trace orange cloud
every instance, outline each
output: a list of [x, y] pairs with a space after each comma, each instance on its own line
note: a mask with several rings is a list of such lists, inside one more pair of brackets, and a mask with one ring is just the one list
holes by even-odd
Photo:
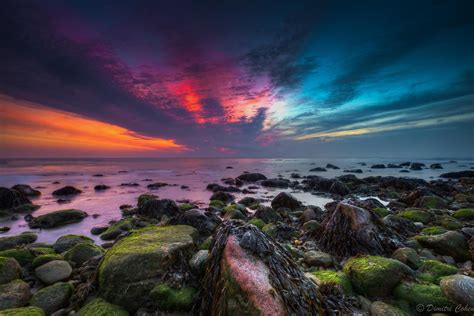
[[170, 152], [181, 152], [189, 150], [186, 146], [178, 144], [173, 139], [154, 138], [141, 135], [122, 127], [115, 125], [79, 116], [74, 114], [53, 109], [40, 105], [24, 101], [17, 100], [6, 96], [0, 96], [0, 147], [17, 148], [32, 148], [86, 150], [90, 152], [147, 152], [156, 151], [165, 153]]

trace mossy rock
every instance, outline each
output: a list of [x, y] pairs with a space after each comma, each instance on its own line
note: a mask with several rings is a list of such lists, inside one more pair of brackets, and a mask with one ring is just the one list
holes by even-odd
[[254, 225], [260, 229], [261, 229], [265, 226], [265, 222], [263, 220], [256, 218], [251, 219], [248, 223]]
[[474, 201], [474, 195], [472, 194], [459, 193], [455, 195], [454, 200], [459, 203], [473, 203]]
[[411, 268], [414, 269], [419, 269], [417, 268], [421, 265], [421, 261], [420, 258], [418, 254], [414, 249], [406, 247], [402, 247], [394, 251], [392, 255], [392, 258], [397, 260], [407, 265]]
[[137, 206], [140, 207], [144, 205], [147, 202], [151, 200], [155, 200], [158, 199], [158, 196], [151, 194], [143, 194], [139, 196], [137, 200]]
[[373, 211], [379, 215], [380, 217], [384, 217], [392, 213], [386, 208], [376, 207], [378, 208], [374, 208]]
[[78, 313], [79, 316], [127, 316], [130, 314], [126, 310], [117, 305], [109, 303], [101, 298], [96, 298], [81, 308]]
[[16, 279], [7, 283], [0, 285], [0, 310], [7, 309], [16, 308], [24, 306], [27, 304], [30, 297], [30, 289], [29, 285], [20, 279]]
[[19, 248], [17, 249], [11, 249], [3, 251], [0, 251], [0, 257], [6, 257], [13, 258], [22, 266], [26, 266], [30, 264], [31, 264], [35, 257], [34, 253], [29, 249], [25, 248]]
[[212, 240], [212, 236], [209, 237], [202, 242], [199, 246], [199, 250], [209, 250], [213, 239]]
[[23, 307], [11, 309], [8, 309], [0, 311], [0, 316], [43, 316], [45, 315], [42, 309], [38, 307], [30, 306], [26, 307]]
[[37, 235], [33, 233], [29, 232], [25, 232], [18, 235], [6, 237], [0, 237], [0, 251], [2, 251], [18, 247], [19, 246], [34, 243], [37, 239]]
[[83, 244], [78, 244], [71, 249], [66, 252], [65, 256], [64, 256], [66, 260], [74, 262], [76, 265], [81, 266], [85, 262], [90, 259], [96, 256], [102, 255], [104, 252], [103, 248], [94, 244], [86, 243], [81, 243]]
[[209, 204], [210, 207], [214, 207], [219, 209], [223, 209], [226, 205], [226, 203], [220, 200], [211, 200]]
[[343, 270], [349, 277], [354, 288], [359, 293], [371, 297], [381, 297], [389, 295], [392, 289], [404, 278], [411, 275], [414, 273], [408, 266], [397, 260], [376, 256], [351, 257], [344, 265]]
[[342, 272], [338, 272], [330, 270], [321, 270], [314, 272], [310, 273], [318, 286], [323, 288], [327, 287], [336, 288], [341, 291], [347, 295], [350, 295], [352, 292], [352, 286], [349, 278], [346, 274]]
[[111, 224], [101, 235], [100, 233], [100, 238], [103, 240], [113, 240], [115, 239], [123, 233], [126, 232], [130, 231], [136, 227], [135, 223], [136, 219], [132, 218], [126, 218]]
[[10, 212], [15, 213], [30, 213], [40, 208], [40, 205], [30, 204], [24, 204], [11, 209], [10, 208]]
[[453, 217], [448, 215], [443, 215], [436, 219], [436, 224], [441, 226], [449, 230], [457, 230], [463, 228], [463, 224], [459, 221]]
[[456, 274], [459, 270], [453, 266], [448, 264], [442, 263], [436, 260], [424, 260], [418, 272], [420, 272], [424, 274], [428, 274], [432, 276], [432, 278], [425, 278], [425, 280], [432, 280], [433, 283], [439, 284], [441, 278], [445, 276]]
[[179, 208], [181, 212], [184, 212], [192, 209], [196, 207], [195, 206], [189, 203], [185, 203], [178, 205], [178, 209]]
[[19, 279], [20, 278], [22, 273], [20, 264], [13, 258], [0, 257], [0, 284], [8, 283], [9, 282], [15, 279]]
[[421, 233], [425, 235], [437, 235], [445, 233], [447, 231], [445, 228], [438, 226], [430, 226], [432, 227], [427, 227], [422, 230]]
[[395, 306], [386, 303], [381, 301], [376, 301], [371, 304], [370, 311], [370, 315], [373, 316], [409, 316], [410, 314]]
[[160, 284], [154, 287], [150, 293], [150, 296], [153, 302], [158, 309], [169, 312], [190, 311], [195, 300], [197, 290], [191, 287], [184, 287], [180, 289], [176, 289], [171, 287], [167, 284]]
[[35, 306], [40, 308], [48, 315], [49, 315], [68, 305], [69, 299], [73, 293], [74, 289], [73, 285], [68, 282], [58, 282], [54, 284], [43, 288], [37, 292], [33, 295], [30, 301], [30, 305]]
[[395, 297], [400, 300], [408, 302], [410, 306], [414, 308], [421, 304], [426, 307], [427, 305], [431, 305], [438, 308], [451, 307], [452, 303], [443, 295], [441, 288], [437, 285], [428, 283], [426, 284], [407, 282], [403, 282], [395, 288], [393, 292]]
[[456, 211], [453, 215], [454, 218], [461, 220], [474, 220], [474, 208], [464, 208]]
[[233, 209], [225, 210], [224, 220], [236, 219], [245, 220], [246, 218], [246, 217], [242, 211], [236, 208], [231, 208]]
[[57, 253], [62, 253], [69, 250], [75, 246], [76, 245], [82, 243], [93, 243], [94, 241], [90, 238], [86, 236], [73, 234], [67, 234], [69, 235], [64, 235], [58, 238], [53, 246], [54, 251]]
[[463, 234], [456, 231], [449, 231], [443, 234], [428, 236], [416, 236], [415, 238], [423, 247], [427, 248], [432, 249], [441, 255], [445, 255], [453, 257], [456, 261], [461, 262], [467, 261], [471, 258], [467, 241]]
[[436, 209], [442, 209], [447, 207], [448, 205], [447, 201], [439, 197], [435, 196], [424, 196], [423, 198], [422, 196], [420, 203], [423, 208]]
[[132, 312], [145, 304], [150, 291], [164, 274], [175, 269], [175, 264], [179, 264], [184, 259], [188, 260], [192, 255], [195, 248], [195, 240], [198, 236], [197, 230], [191, 226], [181, 225], [173, 226], [152, 226], [137, 230], [130, 235], [118, 241], [106, 253], [99, 268], [99, 274], [100, 296], [111, 303], [119, 305]]
[[63, 260], [63, 258], [61, 255], [57, 254], [46, 254], [44, 255], [36, 256], [32, 262], [32, 268], [34, 269], [44, 264], [54, 260]]
[[56, 254], [56, 253], [53, 248], [49, 247], [27, 247], [35, 254], [33, 255], [38, 256], [50, 254]]
[[424, 224], [428, 224], [431, 220], [433, 217], [431, 213], [421, 210], [413, 209], [409, 209], [411, 210], [406, 210], [400, 213], [399, 216], [410, 220], [414, 222], [421, 222]]
[[32, 228], [52, 228], [82, 221], [88, 214], [80, 210], [74, 209], [67, 209], [65, 210], [60, 210], [41, 215], [33, 219], [28, 225]]

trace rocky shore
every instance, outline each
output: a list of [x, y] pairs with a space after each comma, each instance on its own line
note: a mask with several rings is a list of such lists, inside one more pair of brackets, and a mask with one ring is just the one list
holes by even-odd
[[[347, 174], [331, 179], [314, 174], [339, 167], [329, 164], [311, 169], [309, 175], [292, 174], [289, 179], [256, 173], [245, 173], [206, 186], [213, 194], [205, 206], [159, 198], [159, 190], [167, 183], [150, 183], [157, 194], [141, 194], [134, 205], [123, 205], [120, 209], [123, 218], [106, 226], [91, 227], [91, 233], [103, 241], [99, 244], [87, 236], [69, 234], [58, 238], [54, 244], [39, 243], [34, 231], [0, 238], [0, 315], [328, 315], [383, 315], [474, 314], [474, 170], [446, 173], [436, 180], [383, 176], [356, 177], [357, 170], [347, 170]], [[0, 218], [24, 216], [31, 229], [50, 229], [79, 222], [90, 215], [87, 210], [63, 209], [37, 216], [34, 211], [39, 208], [29, 199], [42, 193], [24, 183], [10, 188], [0, 188]], [[332, 201], [323, 208], [302, 203], [289, 192], [278, 193], [268, 206], [253, 195], [253, 190], [260, 187], [286, 189], [331, 197]], [[68, 186], [52, 193], [59, 198], [81, 194], [81, 190]], [[424, 164], [378, 165], [371, 168], [422, 168]], [[105, 186], [95, 187], [96, 192], [110, 188]], [[245, 196], [235, 199], [236, 192]], [[432, 165], [435, 170], [442, 166]]]

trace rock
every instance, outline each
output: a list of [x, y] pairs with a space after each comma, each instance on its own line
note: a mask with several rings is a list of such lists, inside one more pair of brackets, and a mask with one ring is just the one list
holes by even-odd
[[406, 247], [402, 247], [393, 252], [392, 257], [392, 258], [397, 260], [407, 265], [411, 268], [414, 269], [418, 269], [421, 264], [421, 260], [418, 254], [414, 249]]
[[329, 164], [326, 165], [326, 168], [331, 169], [336, 169], [334, 170], [341, 169], [339, 167], [329, 163]]
[[320, 220], [322, 216], [323, 211], [318, 207], [314, 208], [307, 208], [305, 209], [300, 217], [300, 219], [301, 223], [305, 223], [312, 220]]
[[32, 219], [32, 221], [28, 223], [30, 228], [52, 228], [68, 224], [82, 221], [89, 214], [80, 210], [74, 209], [67, 209], [65, 210], [60, 210], [45, 214]]
[[[147, 202], [151, 200], [157, 200], [158, 198], [159, 197], [153, 194], [151, 194], [145, 193], [147, 194], [142, 194], [138, 197], [137, 201], [137, 205], [139, 208], [141, 207]], [[131, 206], [127, 206], [129, 207], [123, 207], [126, 208], [131, 208]]]
[[258, 203], [258, 200], [252, 197], [245, 197], [238, 201], [238, 203], [246, 206], [247, 207], [248, 207], [256, 203]]
[[225, 209], [224, 220], [238, 219], [243, 220], [245, 220], [246, 219], [246, 215], [240, 210], [236, 208], [227, 208]]
[[170, 312], [189, 312], [193, 305], [197, 294], [197, 290], [191, 287], [174, 288], [166, 283], [161, 283], [163, 284], [159, 284], [151, 290], [150, 295], [155, 306], [160, 310]]
[[5, 251], [0, 251], [0, 257], [14, 258], [22, 267], [31, 264], [35, 256], [31, 250], [30, 249], [22, 248], [13, 248], [15, 249], [3, 250]]
[[226, 314], [243, 315], [311, 315], [316, 311], [325, 313], [338, 308], [342, 313], [345, 309], [344, 300], [336, 301], [322, 295], [318, 292], [316, 284], [306, 277], [291, 259], [286, 250], [277, 244], [253, 225], [244, 225], [235, 221], [222, 223], [216, 232], [207, 265], [207, 270], [203, 282], [203, 295], [200, 313], [204, 315], [222, 315]]
[[31, 204], [31, 201], [24, 195], [20, 192], [16, 190], [2, 187], [0, 187], [0, 210], [4, 210], [14, 208], [20, 206], [24, 204]]
[[398, 214], [402, 217], [410, 220], [413, 222], [420, 222], [424, 224], [429, 224], [433, 218], [433, 215], [430, 213], [422, 210], [416, 209], [408, 209]]
[[266, 179], [268, 180], [263, 180], [259, 182], [260, 185], [264, 187], [277, 188], [288, 188], [290, 184], [290, 181], [281, 179]]
[[464, 208], [456, 211], [453, 215], [453, 217], [459, 220], [474, 220], [474, 208]]
[[103, 191], [111, 188], [109, 187], [111, 186], [108, 186], [104, 184], [98, 184], [100, 185], [96, 185], [94, 188], [95, 191]]
[[411, 164], [411, 162], [404, 162], [400, 164], [399, 165], [399, 166], [404, 167], [409, 167]]
[[454, 275], [443, 278], [440, 283], [441, 289], [444, 295], [450, 300], [458, 304], [472, 306], [474, 301], [474, 278], [468, 276], [462, 275]]
[[285, 192], [281, 192], [272, 200], [271, 205], [273, 209], [286, 208], [291, 209], [289, 210], [294, 210], [298, 208], [302, 205], [299, 201], [290, 194]]
[[62, 188], [54, 191], [53, 192], [52, 194], [56, 196], [61, 196], [76, 195], [82, 193], [82, 191], [72, 186], [66, 186]]
[[413, 223], [413, 222], [407, 219], [394, 215], [386, 215], [382, 220], [383, 223], [399, 234], [403, 236], [407, 237], [415, 235], [418, 231], [419, 230]]
[[213, 194], [210, 198], [210, 200], [218, 200], [224, 202], [230, 202], [234, 200], [236, 198], [231, 194], [227, 192], [219, 191], [214, 193]]
[[179, 224], [188, 225], [196, 228], [201, 235], [210, 235], [221, 222], [221, 220], [219, 217], [215, 216], [211, 213], [205, 213], [204, 211], [197, 209], [192, 209], [186, 211], [181, 215], [177, 221]]
[[262, 174], [258, 173], [243, 173], [237, 177], [239, 180], [247, 182], [256, 182], [260, 180], [265, 180], [268, 178]]
[[148, 300], [148, 294], [165, 273], [177, 268], [182, 259], [190, 258], [195, 247], [194, 240], [198, 234], [195, 228], [183, 225], [160, 227], [152, 226], [135, 231], [131, 234], [115, 243], [113, 247], [107, 251], [99, 267], [99, 276], [100, 296], [111, 303], [119, 305], [130, 311], [135, 311]]
[[34, 258], [34, 259], [32, 262], [31, 267], [34, 269], [51, 261], [56, 260], [63, 260], [63, 258], [61, 255], [55, 254], [43, 254], [45, 255], [40, 255]]
[[17, 279], [5, 284], [0, 285], [0, 311], [6, 309], [10, 309], [24, 306], [28, 303], [30, 296], [30, 289], [29, 285], [20, 279]]
[[470, 178], [474, 177], [474, 171], [472, 170], [464, 170], [466, 171], [453, 172], [445, 173], [440, 175], [441, 179], [442, 178], [459, 179], [462, 178], [467, 177], [465, 178]]
[[124, 234], [128, 234], [128, 232], [134, 229], [146, 227], [148, 225], [147, 223], [135, 218], [125, 218], [112, 224], [102, 233], [100, 235], [101, 240], [113, 240]]
[[381, 301], [376, 301], [371, 304], [370, 313], [371, 316], [408, 316], [408, 314], [402, 310], [392, 305], [385, 303]]
[[423, 167], [426, 165], [422, 163], [412, 162], [414, 163], [411, 163], [410, 169], [413, 170], [422, 170], [422, 166]]
[[304, 261], [308, 266], [313, 267], [311, 266], [326, 267], [331, 267], [334, 263], [335, 262], [333, 257], [329, 254], [319, 251], [312, 250], [307, 252], [304, 255]]
[[353, 286], [358, 293], [372, 297], [381, 297], [388, 296], [393, 288], [405, 277], [413, 275], [415, 273], [406, 265], [397, 260], [376, 256], [351, 257], [344, 265], [343, 270], [349, 277]]
[[374, 164], [376, 165], [372, 165], [371, 168], [374, 169], [384, 169], [385, 167], [385, 165], [383, 164]]
[[403, 168], [399, 165], [397, 165], [395, 164], [389, 163], [388, 165], [387, 163], [387, 168]]
[[147, 185], [147, 188], [151, 190], [155, 190], [165, 186], [169, 186], [168, 185], [167, 183], [166, 183], [159, 182], [155, 183]]
[[342, 172], [349, 173], [363, 173], [362, 169], [346, 169]]
[[335, 289], [337, 292], [342, 293], [348, 295], [352, 294], [352, 288], [351, 283], [349, 277], [345, 273], [328, 270], [319, 270], [319, 271], [308, 273], [306, 274], [319, 286], [319, 290], [323, 293], [333, 293]]
[[351, 191], [348, 186], [344, 183], [340, 181], [334, 181], [330, 188], [330, 192], [336, 194], [343, 196], [344, 196], [350, 193]]
[[13, 258], [0, 257], [0, 284], [4, 284], [16, 279], [20, 278], [22, 273], [20, 264]]
[[254, 214], [254, 218], [257, 218], [262, 220], [266, 223], [277, 222], [281, 220], [282, 219], [281, 215], [272, 208], [267, 206], [261, 206], [256, 210]]
[[91, 233], [93, 235], [99, 235], [106, 231], [108, 228], [108, 226], [97, 226], [99, 227], [95, 227], [91, 228], [90, 234]]
[[280, 243], [285, 243], [299, 236], [299, 231], [295, 228], [287, 224], [283, 223], [272, 223], [265, 225], [262, 229], [263, 233], [264, 232]]
[[1, 310], [0, 313], [1, 316], [43, 316], [45, 315], [42, 309], [41, 309], [37, 307], [29, 306], [27, 307], [15, 308], [11, 309]]
[[64, 307], [68, 306], [69, 299], [73, 293], [74, 288], [71, 283], [59, 282], [52, 285], [44, 288], [35, 293], [32, 297], [30, 301], [30, 305], [35, 306], [40, 308], [44, 311], [47, 316], [55, 312]]
[[35, 269], [35, 274], [43, 283], [48, 284], [52, 284], [59, 281], [63, 281], [69, 279], [72, 273], [72, 269], [70, 265], [67, 261], [61, 260], [54, 260], [42, 265]]
[[264, 225], [265, 227], [265, 222], [263, 220], [256, 218], [254, 218], [250, 220], [249, 219], [248, 224], [251, 224], [259, 228], [259, 229], [263, 229]]
[[141, 185], [138, 183], [121, 183], [120, 186], [125, 187], [137, 187]]
[[82, 243], [92, 243], [94, 242], [91, 238], [81, 235], [67, 234], [69, 235], [64, 235], [58, 238], [55, 243], [54, 242], [53, 248], [56, 253], [62, 253], [72, 248], [76, 245]]
[[417, 236], [416, 239], [422, 246], [427, 248], [432, 249], [441, 255], [445, 255], [453, 257], [457, 262], [463, 262], [471, 259], [469, 252], [468, 244], [466, 238], [460, 233], [456, 231], [449, 231], [440, 235], [424, 236]]
[[442, 165], [439, 163], [435, 163], [430, 165], [430, 169], [443, 169]]
[[308, 171], [312, 172], [323, 172], [327, 171], [327, 169], [320, 167], [315, 167], [317, 168], [313, 168]]
[[201, 275], [205, 272], [205, 268], [209, 254], [208, 250], [199, 250], [198, 252], [194, 254], [192, 258], [190, 259], [189, 264], [192, 270], [197, 273]]
[[81, 243], [74, 246], [74, 247], [67, 251], [64, 257], [66, 260], [74, 262], [79, 268], [83, 263], [96, 256], [100, 256], [104, 254], [104, 249], [101, 247], [91, 243]]
[[446, 308], [452, 307], [452, 304], [443, 294], [440, 287], [437, 285], [428, 283], [426, 284], [420, 284], [409, 282], [403, 282], [394, 289], [394, 295], [397, 299], [402, 300], [407, 302], [414, 308], [420, 304], [426, 308], [429, 306], [432, 308]]
[[457, 268], [451, 265], [442, 263], [436, 260], [424, 260], [420, 268], [417, 272], [421, 274], [417, 277], [420, 279], [425, 280], [429, 282], [439, 284], [441, 278], [450, 275], [455, 274], [458, 272]]
[[376, 214], [367, 210], [343, 202], [339, 202], [334, 210], [326, 217], [317, 233], [320, 245], [322, 250], [337, 256], [342, 257], [350, 256], [358, 254], [389, 254], [395, 249], [402, 245], [403, 238], [393, 231], [382, 222], [381, 222]]
[[150, 200], [146, 202], [140, 207], [138, 209], [138, 215], [140, 215], [160, 220], [165, 216], [167, 217], [171, 217], [179, 215], [180, 211], [178, 207], [174, 201], [170, 199], [161, 199], [157, 200]]
[[424, 208], [435, 209], [443, 209], [448, 207], [448, 202], [444, 199], [441, 198], [437, 196], [425, 196], [420, 198], [416, 205], [417, 206]]
[[81, 316], [107, 316], [111, 315], [116, 316], [127, 316], [130, 314], [126, 310], [117, 305], [109, 303], [101, 298], [96, 298], [84, 306], [80, 309], [78, 315]]
[[41, 194], [41, 192], [32, 188], [31, 186], [24, 184], [18, 184], [12, 187], [13, 188], [11, 189], [19, 191], [22, 194], [27, 197], [33, 197], [40, 196]]
[[27, 232], [25, 232], [18, 235], [6, 237], [0, 237], [0, 251], [1, 251], [18, 247], [24, 245], [34, 243], [37, 239], [37, 235], [33, 233]]

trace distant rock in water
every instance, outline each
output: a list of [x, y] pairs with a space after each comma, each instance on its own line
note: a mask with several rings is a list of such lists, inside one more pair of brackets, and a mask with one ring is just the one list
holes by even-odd
[[45, 214], [32, 219], [29, 223], [30, 228], [52, 228], [68, 224], [82, 221], [89, 214], [80, 210], [74, 209], [69, 209], [65, 210], [61, 210]]
[[25, 196], [29, 197], [33, 197], [40, 196], [41, 194], [41, 192], [32, 188], [31, 186], [24, 184], [18, 184], [14, 186], [11, 188], [20, 192]]
[[260, 180], [265, 180], [268, 178], [264, 175], [259, 173], [244, 173], [236, 177], [239, 179], [246, 182], [256, 182]]
[[166, 183], [159, 182], [155, 183], [147, 185], [147, 188], [150, 189], [158, 189], [162, 187], [168, 186], [168, 184]]
[[442, 165], [439, 163], [435, 163], [430, 165], [430, 169], [443, 169]]
[[324, 172], [328, 170], [322, 167], [315, 167], [317, 168], [313, 168], [308, 171], [313, 172]]
[[468, 170], [463, 170], [465, 171], [453, 172], [445, 173], [440, 175], [441, 178], [446, 178], [457, 179], [465, 177], [474, 177], [474, 171]]
[[343, 170], [343, 172], [348, 173], [363, 173], [362, 169], [347, 169]]
[[0, 210], [9, 209], [17, 207], [26, 204], [31, 204], [31, 201], [19, 191], [12, 189], [1, 187], [0, 188]]
[[378, 255], [389, 254], [398, 247], [402, 246], [403, 237], [402, 237], [383, 224], [375, 213], [353, 205], [348, 204], [344, 202], [340, 202], [334, 210], [326, 217], [316, 235], [322, 250], [334, 255], [341, 257], [347, 257], [359, 254], [376, 254]]
[[137, 183], [123, 183], [121, 184], [120, 185], [120, 186], [127, 187], [136, 187], [141, 185]]
[[382, 169], [386, 168], [384, 164], [374, 164], [376, 165], [372, 165], [371, 168], [374, 169]]
[[282, 179], [266, 179], [268, 180], [263, 180], [259, 182], [260, 184], [261, 185], [265, 187], [278, 188], [288, 188], [290, 183], [290, 181]]
[[329, 164], [326, 165], [326, 168], [331, 169], [336, 169], [334, 170], [341, 169], [337, 166], [335, 165], [329, 163]]
[[53, 193], [52, 194], [57, 196], [76, 195], [82, 193], [82, 191], [72, 186], [67, 186], [60, 189], [53, 191]]
[[177, 205], [173, 200], [169, 199], [153, 199], [146, 201], [143, 205], [138, 208], [137, 214], [140, 215], [151, 218], [160, 219], [164, 216], [173, 217], [171, 216], [176, 216], [179, 214], [180, 210]]
[[110, 188], [111, 187], [103, 184], [98, 184], [100, 185], [96, 185], [94, 188], [95, 191], [101, 191], [106, 190]]
[[322, 313], [333, 314], [349, 312], [349, 305], [342, 297], [324, 296], [318, 291], [318, 286], [308, 278], [304, 274], [294, 262], [287, 251], [253, 225], [244, 225], [235, 221], [229, 221], [222, 224], [218, 229], [214, 237], [207, 263], [203, 286], [201, 308], [201, 315], [224, 315], [229, 314], [244, 315], [314, 315]]

